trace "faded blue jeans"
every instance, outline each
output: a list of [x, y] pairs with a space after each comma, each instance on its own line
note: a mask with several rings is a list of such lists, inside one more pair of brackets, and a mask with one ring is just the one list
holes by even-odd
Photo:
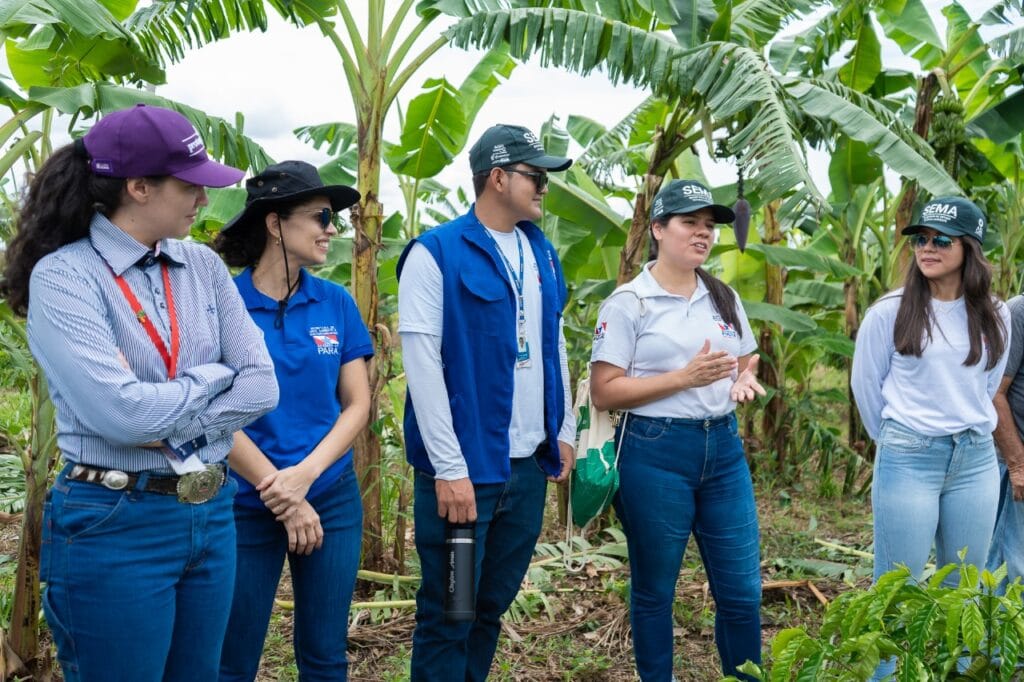
[[238, 485], [230, 477], [215, 498], [198, 505], [179, 502], [175, 496], [142, 491], [146, 473], [134, 489], [114, 491], [97, 484], [65, 480], [70, 464], [56, 479], [45, 506], [40, 578], [47, 583], [43, 606], [66, 682], [210, 682], [215, 681], [235, 575], [235, 530], [231, 502]]
[[220, 682], [251, 682], [256, 677], [274, 601], [286, 555], [289, 563], [295, 606], [294, 630], [293, 634], [296, 665], [302, 682], [333, 682], [347, 680], [347, 634], [349, 611], [359, 565], [363, 513], [357, 479], [352, 466], [347, 466], [340, 479], [309, 501], [319, 516], [324, 535], [323, 546], [309, 555], [289, 554], [286, 529], [269, 510], [235, 504], [235, 515], [238, 536], [237, 555], [238, 573], [220, 667]]
[[446, 581], [446, 521], [438, 516], [434, 478], [421, 472], [415, 473], [415, 544], [420, 558], [422, 581], [416, 597], [417, 605], [411, 665], [411, 682], [482, 682], [489, 673], [500, 630], [500, 619], [516, 597], [531, 560], [542, 525], [547, 482], [535, 456], [511, 459], [511, 474], [507, 483], [474, 485], [478, 518], [476, 524], [476, 619], [472, 622], [447, 623], [442, 615]]
[[[906, 565], [914, 576], [921, 576], [934, 543], [937, 567], [959, 562], [958, 553], [966, 547], [966, 562], [980, 567], [984, 566], [995, 522], [999, 495], [999, 478], [994, 442], [991, 435], [968, 431], [946, 436], [930, 437], [922, 435], [892, 420], [883, 420], [877, 443], [872, 498], [874, 526], [874, 580], [901, 564]], [[883, 680], [894, 671], [895, 661], [890, 659], [879, 666], [874, 679]], [[955, 587], [959, 573], [953, 572], [946, 583]]]
[[986, 567], [992, 572], [1004, 563], [1007, 567], [1007, 581], [1010, 582], [1019, 577], [1024, 581], [1024, 502], [1018, 502], [1013, 499], [1013, 492], [1006, 465], [1000, 460], [999, 464], [1000, 476], [1000, 492], [998, 513]]
[[631, 619], [636, 666], [642, 682], [667, 682], [673, 678], [673, 629], [672, 606], [683, 557], [691, 532], [697, 541], [716, 605], [715, 636], [724, 674], [735, 674], [735, 667], [747, 660], [761, 662], [761, 631], [760, 624], [761, 586], [758, 520], [752, 484], [734, 413], [720, 418], [703, 420], [628, 416], [620, 454], [620, 487], [614, 503], [627, 537], [631, 577]]

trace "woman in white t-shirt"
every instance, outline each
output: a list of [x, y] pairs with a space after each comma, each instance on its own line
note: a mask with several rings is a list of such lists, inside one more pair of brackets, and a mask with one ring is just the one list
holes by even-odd
[[[978, 207], [960, 196], [929, 200], [915, 222], [903, 230], [915, 250], [902, 288], [881, 297], [867, 312], [857, 338], [851, 384], [865, 428], [877, 447], [872, 495], [874, 524], [875, 580], [901, 563], [920, 577], [934, 542], [939, 566], [959, 561], [957, 554], [966, 547], [966, 562], [983, 567], [994, 525], [999, 495], [999, 477], [992, 435], [997, 419], [992, 401], [1005, 367], [1010, 328], [1008, 310], [991, 292], [992, 271], [981, 250], [987, 222]], [[893, 659], [880, 666], [874, 679], [884, 679], [894, 669]], [[954, 585], [959, 577], [954, 571], [947, 580]]]
[[758, 521], [751, 480], [734, 412], [735, 404], [765, 393], [756, 380], [756, 342], [737, 294], [702, 268], [713, 244], [715, 225], [734, 221], [733, 210], [713, 203], [711, 193], [696, 181], [678, 180], [668, 183], [654, 199], [651, 232], [658, 254], [629, 285], [619, 289], [602, 305], [595, 333], [591, 372], [592, 400], [599, 409], [629, 410], [620, 432], [620, 488], [614, 503], [627, 537], [631, 572], [631, 621], [637, 670], [643, 682], [668, 682], [672, 677], [673, 647], [672, 605], [683, 556], [691, 531], [696, 538], [716, 603], [716, 641], [725, 674], [736, 674], [736, 666], [747, 660], [761, 661], [760, 609], [761, 589]]

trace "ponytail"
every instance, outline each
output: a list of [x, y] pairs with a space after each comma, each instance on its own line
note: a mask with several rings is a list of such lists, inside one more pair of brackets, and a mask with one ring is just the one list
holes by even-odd
[[97, 212], [109, 216], [120, 206], [125, 179], [100, 176], [91, 173], [83, 143], [79, 140], [61, 148], [52, 154], [31, 180], [26, 199], [18, 217], [17, 233], [8, 246], [3, 277], [0, 281], [0, 292], [16, 314], [26, 316], [29, 302], [29, 282], [32, 270], [42, 258], [64, 246], [87, 236], [93, 215]]

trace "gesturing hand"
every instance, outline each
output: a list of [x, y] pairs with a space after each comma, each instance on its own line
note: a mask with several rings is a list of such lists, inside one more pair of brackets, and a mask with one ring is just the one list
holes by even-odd
[[737, 403], [743, 403], [748, 402], [754, 399], [755, 394], [762, 396], [766, 396], [766, 391], [760, 384], [757, 379], [756, 375], [759, 358], [757, 355], [752, 355], [744, 371], [738, 377], [730, 389], [730, 398]]
[[682, 370], [685, 376], [687, 387], [692, 388], [710, 385], [716, 381], [730, 376], [737, 366], [737, 359], [724, 351], [710, 352], [710, 340], [706, 339], [701, 349], [694, 357]]

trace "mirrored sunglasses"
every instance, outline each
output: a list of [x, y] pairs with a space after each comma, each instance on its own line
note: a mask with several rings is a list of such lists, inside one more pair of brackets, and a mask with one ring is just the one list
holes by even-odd
[[930, 236], [919, 233], [911, 236], [910, 240], [911, 244], [914, 249], [920, 249], [926, 247], [929, 243], [933, 244], [936, 249], [943, 250], [951, 248], [954, 242], [953, 238], [945, 235], [934, 235]]

